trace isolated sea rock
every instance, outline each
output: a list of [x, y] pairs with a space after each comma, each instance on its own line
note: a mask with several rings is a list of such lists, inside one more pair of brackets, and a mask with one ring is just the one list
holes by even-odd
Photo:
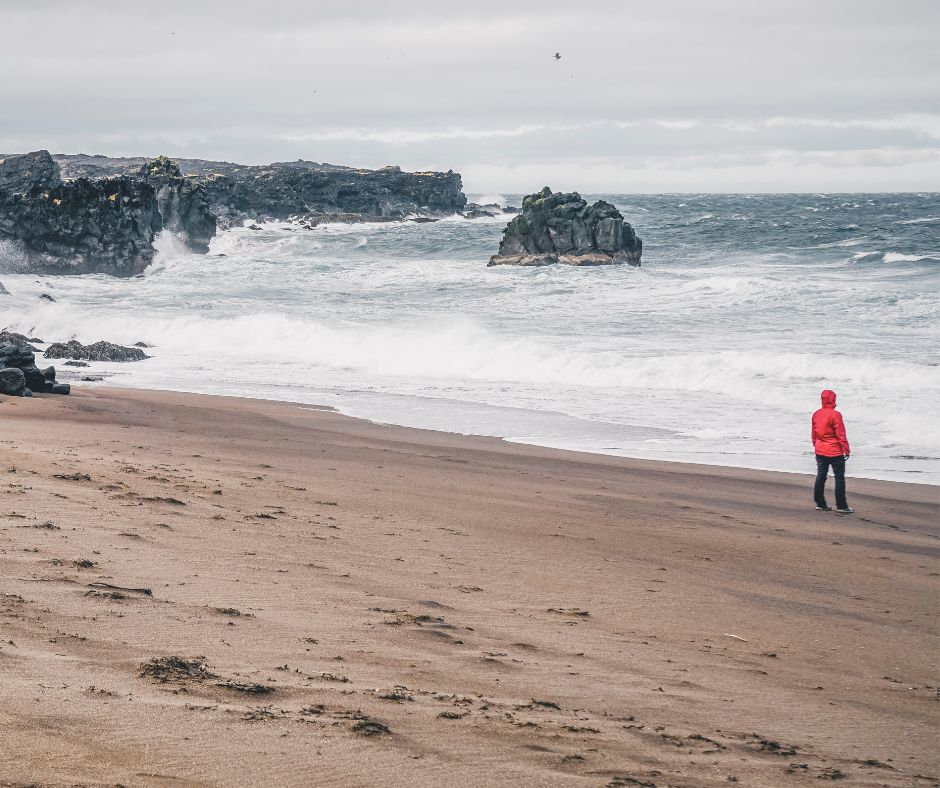
[[560, 262], [572, 265], [604, 265], [625, 263], [639, 267], [643, 244], [636, 235], [632, 227], [612, 204], [600, 200], [589, 206], [578, 193], [554, 193], [547, 186], [539, 192], [523, 198], [522, 212], [511, 220], [505, 229], [498, 253], [490, 258], [489, 266], [504, 264], [528, 266], [541, 266]]
[[166, 156], [160, 156], [142, 166], [138, 172], [139, 178], [153, 187], [156, 193], [157, 205], [163, 228], [179, 234], [192, 251], [208, 253], [209, 243], [216, 232], [216, 219], [211, 210], [207, 193], [203, 186], [191, 178], [184, 178], [178, 166]]
[[470, 220], [482, 218], [492, 218], [501, 213], [501, 209], [499, 205], [494, 203], [490, 204], [482, 205], [475, 203], [467, 203], [462, 212], [463, 217]]
[[9, 291], [5, 288], [2, 282], [0, 282], [0, 295], [10, 295]]
[[82, 178], [63, 183], [56, 165], [47, 150], [0, 159], [0, 241], [4, 241], [0, 267], [37, 273], [58, 274], [106, 273], [121, 276], [130, 276], [141, 272], [152, 259], [154, 234], [162, 226], [153, 187], [139, 180], [124, 176], [92, 181]]
[[66, 343], [52, 343], [45, 352], [44, 357], [51, 359], [71, 359], [103, 362], [130, 362], [144, 360], [150, 357], [142, 349], [135, 347], [126, 347], [105, 341], [101, 341], [85, 346], [74, 339]]

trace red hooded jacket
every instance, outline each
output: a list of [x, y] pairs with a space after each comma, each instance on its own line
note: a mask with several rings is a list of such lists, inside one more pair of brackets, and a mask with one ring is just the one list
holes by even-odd
[[846, 456], [850, 455], [850, 446], [847, 438], [842, 416], [835, 408], [836, 402], [836, 392], [829, 390], [824, 390], [821, 394], [822, 407], [813, 414], [812, 421], [811, 437], [814, 448], [815, 454], [827, 457]]

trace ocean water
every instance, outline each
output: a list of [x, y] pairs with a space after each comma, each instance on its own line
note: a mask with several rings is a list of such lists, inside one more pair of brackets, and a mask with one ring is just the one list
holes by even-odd
[[[379, 422], [496, 436], [532, 444], [627, 456], [804, 472], [814, 471], [808, 421], [823, 388], [836, 389], [853, 448], [850, 475], [940, 484], [940, 371], [937, 340], [940, 305], [940, 195], [701, 195], [600, 195], [617, 205], [644, 240], [643, 267], [486, 268], [508, 217], [470, 221], [456, 217], [432, 223], [325, 225], [309, 231], [285, 221], [223, 232], [213, 241], [210, 256], [187, 254], [173, 235], [160, 237], [158, 261], [141, 278], [0, 276], [14, 297], [0, 297], [0, 325], [52, 340], [147, 342], [154, 358], [134, 365], [98, 364], [76, 373], [104, 373], [107, 384], [258, 397], [322, 404]], [[55, 304], [37, 298], [42, 291], [54, 295]]]

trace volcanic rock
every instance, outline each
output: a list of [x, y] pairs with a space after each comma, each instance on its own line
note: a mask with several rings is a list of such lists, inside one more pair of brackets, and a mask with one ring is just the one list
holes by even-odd
[[160, 156], [141, 167], [138, 173], [141, 180], [151, 185], [156, 191], [157, 207], [164, 229], [180, 234], [185, 242], [194, 252], [208, 253], [209, 243], [216, 232], [216, 220], [211, 211], [207, 193], [203, 186], [192, 179], [183, 177], [178, 166], [166, 156]]
[[10, 156], [0, 160], [0, 191], [12, 194], [28, 194], [36, 188], [43, 188], [59, 184], [60, 178], [58, 166], [48, 151], [43, 150], [32, 153]]
[[[372, 222], [378, 217], [402, 219], [415, 215], [450, 215], [461, 210], [466, 203], [460, 175], [453, 172], [406, 172], [395, 166], [369, 170], [301, 160], [263, 165], [244, 165], [226, 162], [179, 158], [174, 160], [185, 178], [193, 180], [204, 187], [213, 213], [221, 226], [232, 226], [245, 221], [282, 220], [297, 217], [335, 214], [358, 215]], [[98, 178], [137, 173], [149, 161], [139, 157], [122, 159], [83, 155], [56, 155], [55, 159], [66, 177], [89, 177]]]
[[462, 213], [463, 217], [470, 220], [481, 218], [492, 218], [502, 211], [497, 204], [480, 205], [475, 203], [468, 203], [465, 207]]
[[11, 396], [28, 396], [24, 372], [18, 368], [12, 367], [10, 368], [0, 368], [0, 394]]
[[538, 266], [560, 262], [572, 265], [601, 265], [625, 263], [639, 267], [643, 243], [635, 234], [631, 226], [614, 206], [602, 200], [590, 205], [577, 193], [553, 193], [547, 185], [541, 192], [527, 196], [523, 201], [522, 213], [514, 217], [507, 226], [497, 254], [490, 258], [489, 266], [504, 264]]
[[408, 173], [397, 167], [368, 170], [302, 161], [255, 166], [187, 159], [110, 158], [101, 156], [73, 155], [51, 156], [47, 150], [0, 158], [0, 269], [49, 274], [105, 273], [118, 276], [135, 276], [154, 260], [154, 235], [164, 228], [178, 233], [193, 251], [205, 253], [218, 225], [228, 226], [248, 220], [259, 221], [311, 217], [310, 226], [322, 221], [366, 221], [399, 220], [419, 215], [451, 215], [466, 205], [459, 173], [422, 172]]
[[134, 347], [126, 347], [104, 341], [100, 341], [86, 346], [74, 340], [64, 343], [52, 343], [45, 352], [44, 357], [52, 359], [74, 359], [91, 361], [122, 362], [138, 361], [150, 358], [142, 349]]
[[23, 336], [12, 332], [0, 332], [0, 369], [16, 368], [24, 375], [24, 384], [30, 391], [40, 392], [67, 393], [60, 390], [56, 392], [55, 371], [54, 367], [49, 367], [45, 370], [41, 370], [36, 367], [34, 349]]
[[0, 330], [0, 343], [9, 342], [20, 344], [41, 343], [40, 339], [28, 337], [19, 333], [6, 330]]
[[106, 273], [122, 276], [139, 274], [153, 258], [152, 242], [155, 231], [161, 227], [154, 190], [149, 184], [124, 176], [93, 181], [83, 178], [68, 182], [61, 181], [57, 166], [46, 150], [0, 159], [0, 241], [7, 241], [14, 251], [5, 253], [8, 259], [0, 259], [1, 266], [37, 273], [63, 274]]

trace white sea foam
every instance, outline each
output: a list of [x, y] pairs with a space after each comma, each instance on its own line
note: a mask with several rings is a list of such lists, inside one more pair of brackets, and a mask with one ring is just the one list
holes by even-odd
[[0, 273], [16, 273], [22, 271], [26, 268], [27, 260], [26, 250], [20, 242], [10, 239], [0, 239]]
[[895, 223], [905, 225], [910, 225], [928, 223], [933, 223], [940, 222], [940, 217], [920, 217], [922, 218], [917, 218], [905, 220], [901, 220]]
[[892, 252], [886, 252], [883, 259], [886, 263], [907, 262], [916, 262], [924, 260], [935, 260], [940, 261], [940, 252], [920, 255], [915, 255]]

